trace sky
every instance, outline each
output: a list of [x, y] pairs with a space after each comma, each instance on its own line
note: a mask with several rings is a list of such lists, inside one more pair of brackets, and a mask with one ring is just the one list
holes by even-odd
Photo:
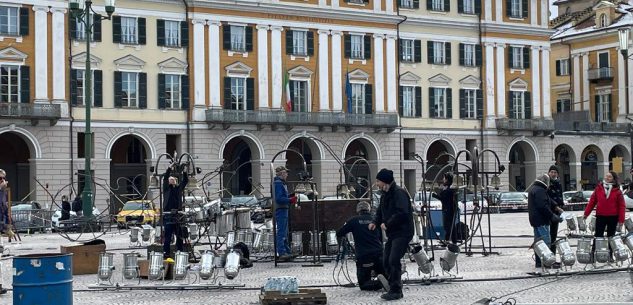
[[550, 20], [554, 19], [558, 14], [558, 10], [557, 6], [556, 6], [552, 4], [555, 0], [549, 0], [550, 6]]

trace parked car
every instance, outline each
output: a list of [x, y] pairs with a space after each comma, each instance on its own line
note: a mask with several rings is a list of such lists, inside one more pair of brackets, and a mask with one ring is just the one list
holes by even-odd
[[20, 232], [30, 230], [38, 230], [43, 231], [46, 227], [51, 225], [44, 219], [44, 212], [41, 208], [41, 206], [38, 202], [32, 201], [26, 202], [14, 202], [11, 208], [11, 219], [15, 231]]
[[563, 201], [566, 206], [566, 210], [580, 210], [584, 209], [594, 191], [569, 191], [563, 193]]
[[150, 200], [131, 200], [126, 202], [116, 217], [117, 227], [122, 228], [132, 225], [137, 225], [148, 224], [155, 225], [160, 217], [159, 211]]
[[[56, 209], [53, 213], [51, 217], [51, 221], [52, 229], [56, 230], [60, 229], [60, 226], [65, 226], [75, 218], [77, 217], [76, 212], [72, 211], [70, 211], [70, 216], [69, 220], [63, 221], [60, 220], [62, 214], [60, 209]], [[101, 212], [95, 207], [93, 207], [92, 215], [100, 216]]]
[[[485, 212], [488, 207], [488, 201], [479, 194], [475, 195], [474, 193], [467, 193], [464, 202], [463, 192], [462, 194], [458, 193], [458, 201], [457, 199], [458, 206], [459, 210], [460, 208], [460, 213], [468, 212], [472, 212], [474, 210], [475, 204], [478, 204], [480, 208], [480, 212]], [[465, 205], [465, 210], [463, 209]]]
[[527, 210], [528, 206], [528, 198], [525, 192], [505, 192], [500, 194], [497, 204], [499, 212], [504, 211], [508, 211]]
[[[418, 191], [414, 196], [413, 200], [414, 204], [414, 209], [418, 212], [420, 212], [422, 207], [425, 203], [424, 200], [426, 196], [426, 199], [429, 204], [429, 209], [434, 210], [440, 210], [441, 208], [441, 201], [435, 197], [431, 196], [431, 192], [427, 191], [423, 192], [422, 191]], [[422, 196], [424, 195], [425, 197]]]
[[621, 189], [623, 193], [625, 202], [626, 209], [633, 211], [633, 191], [629, 191], [627, 192], [621, 184]]

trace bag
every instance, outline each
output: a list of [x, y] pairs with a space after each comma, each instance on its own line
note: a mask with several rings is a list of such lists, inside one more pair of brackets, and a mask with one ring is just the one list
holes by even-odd
[[81, 197], [77, 196], [73, 201], [72, 204], [72, 208], [71, 206], [72, 211], [77, 212], [82, 211], [82, 202]]
[[469, 237], [469, 226], [462, 222], [457, 223], [455, 229], [456, 235], [456, 239], [462, 241], [464, 241], [468, 239]]

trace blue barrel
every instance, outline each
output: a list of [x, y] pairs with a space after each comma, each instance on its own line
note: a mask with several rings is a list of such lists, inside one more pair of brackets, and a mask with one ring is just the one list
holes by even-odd
[[439, 234], [440, 239], [444, 239], [445, 233], [443, 226], [443, 222], [442, 211], [440, 210], [430, 210], [429, 213], [431, 219], [432, 227], [427, 227], [427, 236], [432, 239], [436, 239]]
[[13, 305], [73, 305], [72, 290], [72, 254], [34, 254], [30, 255], [17, 256], [13, 258], [13, 266], [14, 270], [13, 279]]

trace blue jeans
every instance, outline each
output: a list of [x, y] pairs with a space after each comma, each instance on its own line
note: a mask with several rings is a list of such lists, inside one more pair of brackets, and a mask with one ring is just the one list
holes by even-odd
[[[533, 227], [534, 233], [534, 241], [543, 240], [547, 245], [549, 248], [551, 245], [550, 233], [550, 229], [549, 225], [542, 225], [544, 226], [537, 227]], [[538, 256], [535, 251], [535, 257], [536, 267], [540, 267], [541, 265], [541, 261], [539, 256]]]
[[288, 209], [276, 209], [275, 213], [276, 223], [276, 251], [278, 256], [287, 255], [292, 254], [288, 242]]

